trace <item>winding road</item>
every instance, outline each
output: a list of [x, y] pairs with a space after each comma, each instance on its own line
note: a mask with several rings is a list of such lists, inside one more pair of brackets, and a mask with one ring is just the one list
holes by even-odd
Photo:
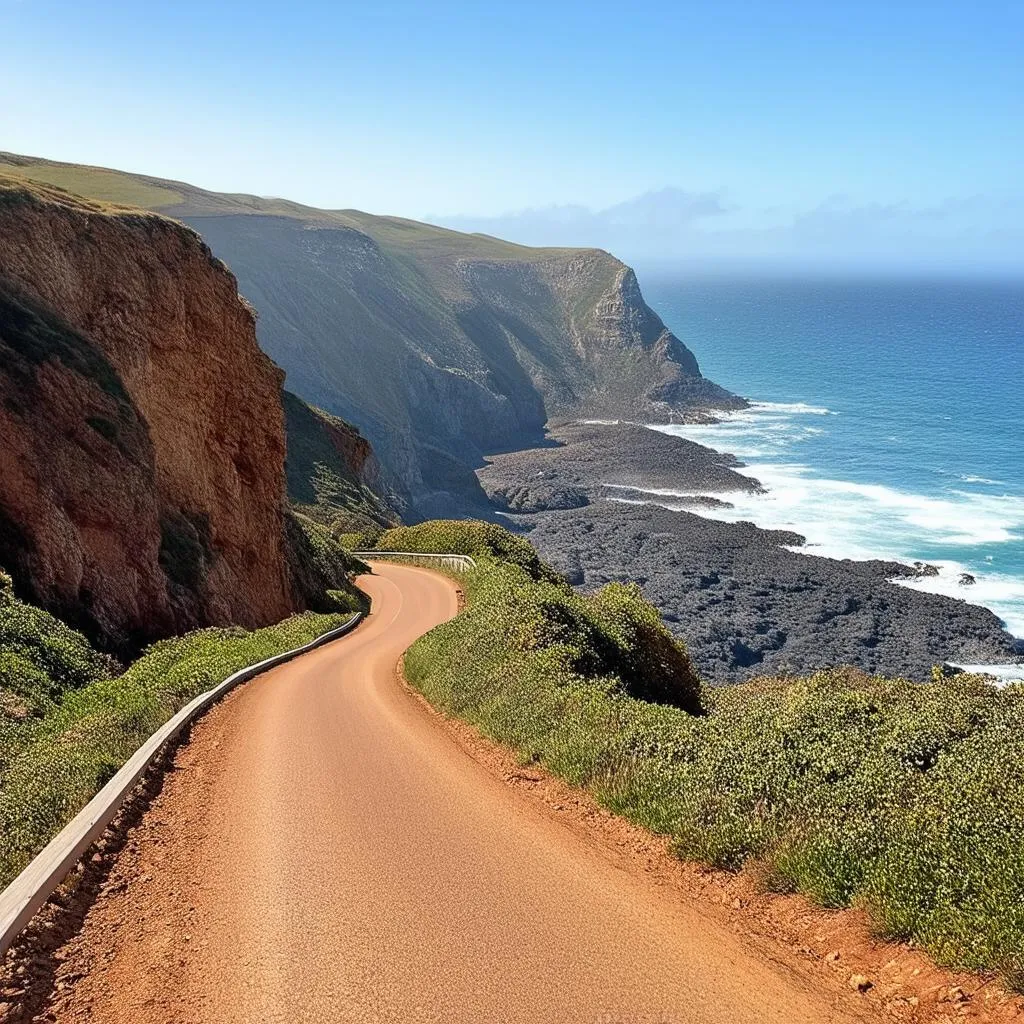
[[469, 1024], [799, 1024], [862, 1019], [685, 902], [673, 900], [641, 874], [624, 870], [481, 765], [397, 682], [396, 665], [411, 641], [458, 610], [452, 581], [425, 570], [380, 563], [360, 583], [373, 599], [373, 613], [354, 633], [241, 686], [197, 724], [75, 938], [67, 945], [51, 1020], [136, 1024], [347, 1022], [465, 1022]]

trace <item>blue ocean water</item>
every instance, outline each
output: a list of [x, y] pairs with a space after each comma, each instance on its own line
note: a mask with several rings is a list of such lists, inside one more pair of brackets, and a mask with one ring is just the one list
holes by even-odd
[[[722, 516], [796, 530], [807, 537], [812, 551], [839, 557], [882, 557], [939, 564], [942, 576], [912, 584], [984, 605], [998, 613], [1013, 634], [1024, 637], [1024, 281], [821, 280], [708, 278], [662, 272], [640, 274], [645, 296], [673, 331], [693, 349], [706, 375], [757, 404], [714, 425], [667, 428], [742, 458], [770, 492], [766, 496], [734, 497], [737, 507]], [[978, 583], [963, 587], [960, 574], [971, 573]]]

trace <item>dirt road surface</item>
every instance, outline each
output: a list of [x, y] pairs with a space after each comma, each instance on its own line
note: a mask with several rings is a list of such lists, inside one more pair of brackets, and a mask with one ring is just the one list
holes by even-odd
[[478, 764], [398, 682], [395, 667], [410, 642], [458, 610], [453, 583], [423, 570], [383, 564], [361, 582], [373, 599], [374, 613], [351, 635], [262, 676], [235, 692], [196, 725], [159, 794], [128, 842], [106, 888], [66, 951], [48, 1021], [131, 1024], [294, 1024], [298, 1022], [463, 1022], [470, 1024], [810, 1024], [862, 1020], [849, 1001], [824, 993], [694, 908], [672, 900], [642, 875], [623, 870]]

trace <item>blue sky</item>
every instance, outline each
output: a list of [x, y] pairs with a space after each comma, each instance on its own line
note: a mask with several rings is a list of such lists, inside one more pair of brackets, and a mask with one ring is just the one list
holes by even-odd
[[543, 240], [554, 230], [584, 244], [627, 245], [627, 256], [805, 254], [847, 245], [850, 252], [888, 251], [894, 259], [954, 258], [992, 264], [1024, 264], [1024, 8], [1018, 3], [750, 3], [445, 3], [94, 3], [0, 0], [0, 35], [4, 40], [4, 100], [0, 113], [0, 148], [184, 179], [212, 189], [280, 195], [315, 205], [394, 213]]

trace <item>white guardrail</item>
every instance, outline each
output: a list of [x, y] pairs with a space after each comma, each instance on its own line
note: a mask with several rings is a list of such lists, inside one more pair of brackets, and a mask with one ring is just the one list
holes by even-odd
[[[363, 617], [357, 612], [348, 621], [299, 648], [272, 657], [233, 674], [209, 691], [196, 697], [151, 736], [89, 802], [33, 860], [13, 882], [0, 893], [0, 957], [8, 950], [21, 932], [75, 866], [85, 852], [102, 834], [114, 818], [128, 796], [167, 743], [200, 714], [236, 686], [258, 675], [350, 632]], [[377, 551], [351, 552], [362, 559], [399, 559], [406, 562], [466, 572], [477, 565], [472, 557], [464, 555]]]
[[323, 634], [304, 646], [272, 657], [235, 673], [207, 692], [196, 697], [151, 736], [78, 814], [33, 860], [25, 869], [0, 895], [0, 957], [4, 954], [29, 922], [74, 867], [88, 848], [99, 838], [116, 815], [126, 799], [165, 745], [202, 712], [236, 686], [268, 670], [340, 637], [354, 629], [362, 618], [362, 613], [357, 613], [339, 627]]
[[355, 551], [350, 553], [359, 559], [368, 560], [392, 558], [428, 567], [435, 566], [456, 571], [467, 571], [477, 566], [474, 559], [467, 555], [455, 554], [381, 551]]

